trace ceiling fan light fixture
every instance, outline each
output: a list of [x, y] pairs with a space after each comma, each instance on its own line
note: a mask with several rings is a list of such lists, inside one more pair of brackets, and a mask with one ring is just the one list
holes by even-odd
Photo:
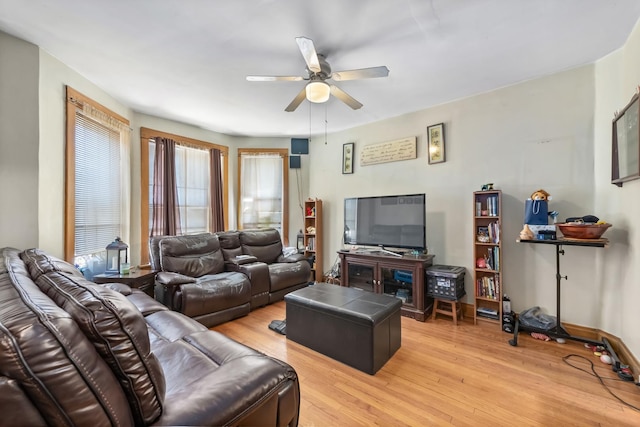
[[323, 103], [329, 100], [330, 94], [330, 86], [326, 82], [322, 81], [312, 81], [307, 84], [305, 88], [307, 100], [314, 103]]

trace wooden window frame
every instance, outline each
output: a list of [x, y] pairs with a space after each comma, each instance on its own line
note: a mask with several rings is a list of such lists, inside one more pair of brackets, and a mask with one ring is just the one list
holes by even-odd
[[64, 227], [64, 257], [67, 262], [74, 263], [75, 247], [75, 140], [76, 112], [82, 109], [85, 103], [100, 111], [120, 121], [128, 126], [130, 125], [129, 120], [114, 112], [74, 89], [66, 85], [66, 127], [65, 136], [66, 140], [65, 149], [65, 204]]
[[229, 207], [229, 147], [209, 142], [194, 139], [178, 135], [143, 127], [140, 127], [140, 150], [141, 190], [140, 194], [141, 212], [141, 265], [145, 265], [149, 263], [149, 254], [148, 250], [149, 232], [148, 228], [149, 218], [149, 144], [149, 140], [157, 137], [161, 137], [171, 139], [175, 141], [179, 144], [189, 145], [205, 149], [218, 148], [223, 156], [224, 173], [223, 202], [225, 211], [224, 220], [225, 231], [229, 226], [229, 221], [228, 217]]

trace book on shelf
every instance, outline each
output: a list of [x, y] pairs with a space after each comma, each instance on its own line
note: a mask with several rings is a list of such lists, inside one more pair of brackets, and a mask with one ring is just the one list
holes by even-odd
[[484, 276], [478, 279], [476, 284], [477, 290], [476, 294], [481, 297], [491, 299], [498, 300], [500, 295], [500, 287], [498, 274], [493, 277], [489, 276]]
[[311, 251], [314, 250], [315, 250], [315, 237], [309, 237], [308, 240], [307, 245], [307, 249]]
[[497, 316], [498, 314], [498, 310], [486, 307], [478, 307], [477, 312], [482, 314], [493, 315]]
[[485, 257], [487, 266], [487, 268], [497, 271], [501, 270], [500, 269], [500, 248], [498, 246], [494, 247], [487, 248], [487, 256]]
[[500, 229], [498, 221], [488, 224], [487, 228], [487, 232], [489, 236], [489, 241], [492, 243], [496, 243], [496, 244], [500, 242]]
[[486, 307], [478, 307], [476, 311], [477, 316], [492, 319], [497, 320], [499, 319], [499, 315], [497, 310]]
[[496, 196], [491, 196], [487, 198], [487, 211], [489, 216], [499, 216], [498, 207], [498, 197]]

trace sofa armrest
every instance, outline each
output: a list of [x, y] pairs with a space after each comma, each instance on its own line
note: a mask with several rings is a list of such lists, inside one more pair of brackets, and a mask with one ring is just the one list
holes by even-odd
[[122, 294], [126, 296], [130, 295], [132, 292], [131, 288], [127, 284], [115, 282], [109, 282], [111, 283], [101, 284], [100, 286], [111, 289]]
[[[257, 261], [257, 257], [250, 255], [239, 255], [237, 256], [229, 259], [224, 262], [228, 265], [234, 266], [238, 266], [256, 262]], [[234, 270], [232, 271], [236, 271], [238, 270]]]
[[[270, 277], [269, 268], [266, 263], [254, 261], [246, 264], [236, 264], [229, 262], [226, 263], [226, 267], [227, 271], [232, 271], [241, 273], [247, 276], [251, 284], [251, 290], [252, 298], [262, 298], [258, 295], [264, 295], [266, 299], [270, 289]], [[257, 305], [265, 305], [267, 303], [259, 304]]]
[[177, 273], [169, 272], [159, 272], [156, 276], [156, 282], [168, 286], [175, 286], [188, 283], [194, 283], [198, 280], [195, 278]]
[[292, 263], [300, 261], [307, 261], [307, 258], [302, 254], [297, 253], [292, 255], [287, 256], [281, 255], [277, 258], [277, 262], [280, 263]]

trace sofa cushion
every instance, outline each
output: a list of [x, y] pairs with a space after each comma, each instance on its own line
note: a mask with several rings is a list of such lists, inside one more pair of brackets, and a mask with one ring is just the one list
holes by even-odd
[[29, 274], [32, 280], [36, 280], [42, 274], [53, 271], [63, 272], [78, 277], [84, 277], [80, 271], [74, 266], [67, 262], [53, 256], [47, 254], [42, 250], [33, 248], [35, 249], [29, 249], [20, 253], [20, 257], [25, 263], [28, 269]]
[[252, 255], [256, 257], [258, 261], [270, 264], [277, 262], [278, 257], [282, 254], [283, 247], [280, 234], [276, 229], [261, 229], [259, 230], [245, 230], [241, 231], [239, 236], [243, 254]]
[[199, 277], [203, 275], [221, 273], [224, 269], [224, 261], [220, 246], [218, 236], [210, 233], [202, 233], [204, 234], [181, 236], [172, 236], [164, 238], [160, 241], [160, 262], [162, 271], [174, 272], [193, 277]]
[[[0, 364], [3, 376], [19, 383], [19, 389], [30, 398], [42, 418], [52, 425], [133, 425], [134, 421], [125, 395], [114, 374], [72, 318], [41, 291], [31, 279], [16, 249], [7, 248], [0, 250]], [[18, 424], [29, 425], [39, 417], [31, 413], [23, 413]], [[0, 424], [11, 423], [11, 417], [4, 410]], [[16, 405], [12, 410], [29, 411], [27, 404]], [[16, 388], [8, 384], [2, 387], [4, 402], [8, 388]], [[21, 399], [14, 394], [13, 399]]]
[[[98, 352], [111, 368], [129, 399], [136, 424], [149, 424], [161, 415], [165, 391], [165, 384], [162, 368], [151, 351], [146, 323], [140, 311], [123, 295], [109, 288], [97, 285], [83, 278], [60, 271], [51, 271], [40, 275], [36, 281], [37, 286], [73, 318], [87, 337], [94, 345]], [[32, 252], [24, 255], [28, 268], [33, 271], [35, 265], [43, 265], [47, 263], [40, 258], [48, 256], [43, 253], [36, 254]]]
[[[165, 425], [283, 425], [297, 425], [299, 391], [296, 372], [288, 365], [245, 346], [215, 331], [203, 331], [184, 336], [181, 340], [171, 341], [155, 340], [153, 349], [162, 363], [174, 369], [167, 369], [167, 401], [164, 414], [159, 422]], [[278, 423], [267, 421], [271, 418], [265, 414], [259, 419], [246, 420], [259, 408], [274, 408], [270, 413], [279, 412], [280, 418]], [[297, 403], [288, 407], [288, 412], [277, 406], [289, 401], [288, 397]], [[199, 387], [185, 387], [185, 384], [195, 384]], [[183, 366], [189, 366], [189, 369], [179, 369]]]
[[251, 296], [251, 285], [248, 279], [244, 274], [236, 272], [224, 272], [219, 274], [202, 276], [194, 283], [182, 284], [174, 296], [173, 306], [182, 313], [190, 317], [195, 317], [239, 306], [250, 302]]
[[193, 319], [175, 311], [164, 311], [150, 314], [145, 319], [148, 325], [151, 344], [153, 350], [156, 341], [173, 341], [180, 340], [185, 336], [197, 332], [208, 331], [207, 327]]
[[300, 261], [295, 263], [277, 263], [268, 265], [270, 280], [271, 292], [277, 291], [308, 282], [310, 274], [310, 268], [308, 262], [304, 261]]
[[243, 254], [240, 241], [240, 233], [237, 231], [227, 231], [215, 233], [218, 235], [225, 262], [238, 256]]
[[160, 311], [168, 311], [169, 308], [152, 298], [144, 292], [138, 289], [133, 289], [129, 294], [125, 294], [127, 300], [131, 302], [142, 314], [145, 318], [150, 314]]

